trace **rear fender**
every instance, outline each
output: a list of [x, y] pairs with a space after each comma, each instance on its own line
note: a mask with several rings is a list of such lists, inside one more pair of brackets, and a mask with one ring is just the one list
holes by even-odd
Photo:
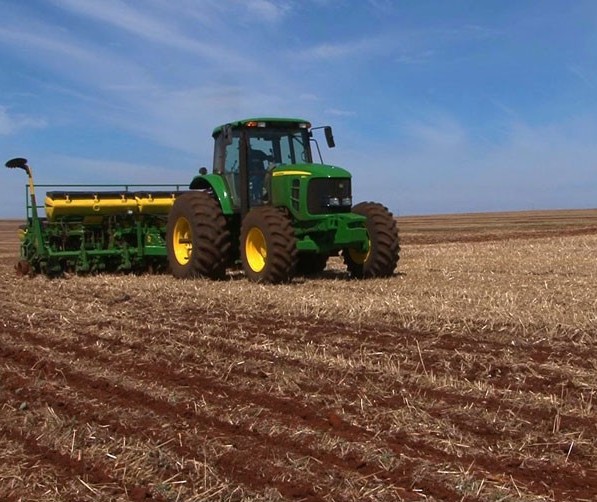
[[197, 176], [191, 181], [189, 189], [206, 190], [210, 191], [219, 202], [225, 216], [233, 215], [235, 213], [232, 201], [231, 194], [226, 182], [222, 176], [214, 174], [209, 174]]

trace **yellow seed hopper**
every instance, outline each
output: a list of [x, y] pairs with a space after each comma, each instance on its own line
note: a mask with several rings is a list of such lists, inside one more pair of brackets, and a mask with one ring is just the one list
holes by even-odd
[[74, 191], [64, 192], [58, 191], [46, 193], [45, 204], [46, 216], [50, 221], [64, 217], [109, 216], [107, 215], [140, 213], [155, 214], [167, 214], [173, 204], [178, 192], [145, 192], [111, 191], [86, 192]]

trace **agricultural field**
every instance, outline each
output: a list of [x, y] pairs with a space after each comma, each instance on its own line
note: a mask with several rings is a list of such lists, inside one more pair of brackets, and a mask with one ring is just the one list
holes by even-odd
[[0, 222], [0, 501], [180, 501], [219, 500], [398, 501], [597, 501], [597, 210], [399, 217], [402, 251], [397, 273], [389, 279], [349, 281], [340, 258], [332, 258], [322, 275], [279, 286], [254, 285], [235, 270], [222, 282], [177, 280], [167, 275], [103, 275], [54, 279], [16, 277], [13, 267], [19, 253], [15, 221]]

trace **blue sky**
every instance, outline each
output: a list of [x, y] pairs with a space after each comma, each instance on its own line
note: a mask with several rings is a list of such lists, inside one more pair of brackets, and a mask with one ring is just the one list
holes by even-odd
[[[29, 158], [37, 183], [187, 183], [201, 166], [212, 166], [212, 128], [222, 123], [252, 116], [298, 116], [318, 125], [333, 125], [337, 148], [323, 151], [325, 161], [351, 170], [355, 200], [377, 200], [402, 215], [485, 211], [597, 207], [597, 1], [364, 0], [0, 0], [0, 150], [4, 161], [17, 155]], [[3, 170], [0, 179], [0, 217], [19, 217], [24, 214], [24, 173]]]

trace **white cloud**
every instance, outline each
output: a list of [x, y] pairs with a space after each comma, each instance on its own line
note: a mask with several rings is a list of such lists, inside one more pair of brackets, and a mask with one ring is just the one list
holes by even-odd
[[319, 101], [320, 99], [321, 98], [317, 95], [312, 93], [303, 93], [299, 95], [299, 99], [301, 100], [308, 101]]
[[[115, 184], [144, 184], [163, 184], [180, 183], [186, 186], [190, 181], [193, 174], [182, 166], [163, 166], [130, 162], [116, 161], [106, 158], [95, 158], [61, 155], [49, 155], [32, 165], [37, 183], [54, 183], [77, 184], [83, 183], [96, 184], [106, 183]], [[62, 173], [68, 173], [67, 180]]]
[[[88, 180], [96, 173], [128, 181], [146, 179], [155, 167], [155, 178], [175, 179], [171, 164], [182, 169], [185, 181], [190, 167], [211, 162], [213, 126], [250, 115], [301, 116], [315, 124], [329, 123], [337, 129], [337, 148], [323, 155], [354, 172], [357, 195], [381, 200], [401, 211], [416, 212], [511, 208], [518, 204], [538, 204], [550, 194], [558, 202], [573, 183], [581, 184], [582, 201], [595, 200], [597, 146], [593, 147], [597, 121], [557, 123], [547, 128], [530, 122], [561, 114], [566, 119], [584, 106], [588, 117], [593, 113], [591, 101], [554, 81], [550, 90], [557, 105], [537, 115], [540, 100], [535, 102], [523, 77], [505, 66], [504, 83], [515, 81], [523, 87], [500, 85], [501, 80], [485, 80], [492, 59], [475, 66], [454, 63], [454, 58], [492, 58], [478, 43], [495, 44], [496, 53], [508, 49], [508, 61], [516, 61], [521, 47], [499, 49], [506, 39], [498, 29], [503, 25], [489, 17], [448, 15], [440, 20], [428, 20], [419, 7], [393, 7], [390, 0], [372, 0], [357, 7], [346, 0], [176, 0], [48, 0], [42, 5], [0, 1], [2, 56], [19, 79], [4, 79], [0, 110], [0, 141], [3, 150], [49, 161], [59, 170], [46, 172], [51, 182], [63, 174]], [[555, 61], [576, 90], [596, 86], [589, 62], [580, 50], [572, 61]], [[104, 162], [108, 151], [132, 163]], [[66, 151], [74, 156], [57, 160], [47, 156], [56, 151]], [[52, 127], [31, 136], [30, 130], [47, 126], [43, 117], [51, 118]], [[350, 30], [329, 23], [346, 19]], [[330, 29], [315, 30], [317, 21]], [[410, 22], [402, 13], [414, 12]], [[144, 167], [141, 158], [156, 165]]]
[[[229, 51], [220, 45], [200, 40], [201, 30], [196, 28], [193, 32], [193, 36], [186, 36], [180, 22], [187, 20], [183, 17], [167, 16], [166, 12], [177, 12], [165, 10], [147, 8], [147, 4], [143, 4], [145, 8], [136, 9], [119, 0], [54, 0], [56, 5], [79, 15], [99, 20], [142, 38], [161, 45], [193, 53], [211, 61], [220, 61], [224, 58], [230, 65], [237, 65], [239, 69], [245, 67], [244, 59], [237, 56], [236, 52]], [[172, 17], [177, 21], [168, 21], [167, 17]]]
[[68, 59], [85, 60], [93, 57], [93, 53], [85, 50], [78, 46], [74, 41], [68, 42], [60, 40], [56, 37], [49, 37], [40, 33], [38, 25], [36, 29], [27, 31], [0, 27], [0, 36], [4, 43], [11, 43], [23, 47], [28, 47], [47, 53], [54, 53]]
[[[350, 170], [353, 175], [353, 188], [355, 201], [377, 199], [397, 214], [417, 214], [562, 208], [590, 208], [596, 206], [597, 182], [597, 146], [587, 139], [588, 132], [597, 130], [597, 121], [591, 119], [570, 121], [540, 126], [534, 126], [518, 121], [505, 125], [508, 132], [504, 141], [491, 143], [475, 141], [473, 132], [447, 115], [431, 114], [428, 120], [421, 120], [396, 133], [396, 142], [382, 142], [356, 136], [347, 139], [336, 133], [337, 143], [344, 145], [328, 153], [327, 160]], [[410, 135], [404, 136], [404, 130], [408, 130]]]
[[[95, 22], [92, 29], [82, 34], [76, 26], [68, 30], [35, 16], [29, 22], [35, 28], [26, 32], [0, 27], [0, 36], [9, 43], [14, 52], [30, 59], [45, 77], [38, 85], [46, 92], [65, 101], [67, 106], [55, 110], [54, 120], [63, 123], [75, 123], [79, 120], [90, 120], [92, 124], [108, 125], [185, 153], [196, 154], [210, 138], [200, 131], [210, 131], [215, 125], [244, 116], [270, 114], [305, 116], [318, 109], [316, 102], [320, 98], [299, 80], [271, 69], [271, 53], [267, 58], [244, 45], [235, 46], [237, 17], [232, 25], [224, 22], [231, 14], [246, 13], [245, 18], [255, 22], [256, 18], [280, 19], [291, 11], [291, 4], [260, 1], [222, 3], [209, 0], [199, 3], [182, 0], [173, 5], [161, 0], [146, 0], [142, 8], [135, 3], [126, 3], [119, 0], [51, 0], [62, 9]], [[106, 25], [164, 47], [162, 54], [173, 54], [171, 59], [159, 60], [151, 56], [151, 50], [134, 45], [125, 46], [126, 40], [115, 35], [109, 44], [104, 44]], [[210, 22], [206, 30], [216, 30], [218, 37], [203, 41], [210, 34], [196, 26]]]
[[396, 63], [408, 65], [413, 65], [427, 63], [431, 61], [435, 54], [435, 50], [426, 49], [418, 51], [409, 51], [404, 49], [399, 51], [401, 53], [393, 59]]
[[480, 40], [503, 37], [506, 33], [502, 30], [493, 28], [487, 25], [473, 24], [466, 24], [462, 25], [457, 25], [453, 28], [429, 29], [426, 35], [438, 38], [442, 42], [457, 40]]
[[160, 20], [149, 16], [147, 10], [136, 9], [119, 0], [55, 0], [56, 5], [72, 12], [101, 21], [148, 39], [193, 50], [200, 48], [195, 42], [182, 37]]
[[172, 90], [157, 89], [146, 94], [130, 93], [127, 97], [126, 109], [121, 110], [117, 109], [111, 110], [106, 119], [121, 129], [125, 129], [150, 139], [156, 144], [168, 146], [179, 151], [196, 155], [200, 154], [208, 160], [211, 158], [210, 151], [212, 146], [210, 134], [214, 127], [232, 120], [246, 117], [267, 115], [312, 117], [312, 111], [318, 108], [317, 101], [295, 99], [297, 93], [288, 85], [282, 86], [275, 82], [260, 85], [261, 89], [253, 88], [249, 91], [241, 85], [218, 85], [211, 83]]
[[297, 56], [303, 59], [328, 60], [333, 60], [351, 58], [380, 50], [385, 46], [381, 41], [374, 38], [366, 38], [368, 39], [353, 40], [341, 43], [324, 43], [316, 45], [298, 53]]
[[391, 0], [368, 0], [370, 7], [377, 11], [384, 13], [390, 12], [396, 9], [397, 5]]
[[33, 117], [22, 114], [11, 114], [6, 107], [0, 105], [0, 135], [9, 135], [23, 129], [34, 128], [43, 128], [47, 126], [46, 120], [38, 117]]
[[583, 68], [579, 65], [569, 65], [567, 69], [585, 84], [592, 89], [594, 89], [597, 87], [595, 79], [591, 76], [587, 70]]
[[283, 2], [275, 2], [264, 0], [245, 0], [243, 3], [248, 11], [255, 15], [259, 19], [269, 22], [278, 22], [284, 18], [290, 10], [290, 5]]
[[47, 25], [36, 24], [36, 29], [29, 32], [4, 28], [0, 28], [0, 36], [4, 42], [12, 45], [15, 51], [27, 51], [30, 61], [34, 61], [38, 68], [50, 69], [55, 74], [51, 80], [55, 82], [58, 78], [86, 84], [86, 88], [91, 92], [95, 92], [103, 86], [138, 83], [146, 83], [148, 78], [146, 71], [133, 61], [129, 60], [110, 50], [99, 46], [86, 46], [82, 40], [73, 38], [66, 32], [61, 31]]
[[417, 120], [405, 125], [402, 129], [418, 144], [424, 144], [427, 148], [431, 148], [460, 146], [468, 142], [467, 134], [463, 126], [453, 119], [439, 114], [434, 114], [424, 120]]
[[343, 117], [351, 117], [356, 115], [356, 112], [352, 111], [333, 108], [325, 109], [325, 113], [332, 116]]

